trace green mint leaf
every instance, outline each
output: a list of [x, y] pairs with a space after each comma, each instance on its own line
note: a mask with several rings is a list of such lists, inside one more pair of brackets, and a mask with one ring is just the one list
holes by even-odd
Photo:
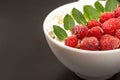
[[64, 40], [67, 36], [67, 34], [65, 30], [60, 27], [56, 25], [53, 25], [54, 32], [57, 37], [61, 40]]
[[110, 12], [114, 11], [119, 3], [117, 0], [107, 0], [105, 6], [105, 10], [106, 12]]
[[83, 13], [84, 18], [85, 16], [86, 21], [90, 20], [89, 19], [85, 13]]
[[104, 12], [104, 8], [102, 4], [98, 1], [97, 0], [94, 4], [95, 7], [98, 11], [103, 12]]
[[86, 24], [87, 22], [83, 15], [78, 9], [74, 8], [73, 7], [72, 14], [72, 15], [78, 24]]
[[83, 11], [84, 9], [84, 13], [88, 19], [89, 20], [95, 19], [99, 19], [100, 14], [99, 11], [98, 11], [90, 5], [85, 5]]
[[72, 17], [68, 14], [64, 17], [64, 27], [66, 30], [70, 30], [74, 27], [75, 23]]

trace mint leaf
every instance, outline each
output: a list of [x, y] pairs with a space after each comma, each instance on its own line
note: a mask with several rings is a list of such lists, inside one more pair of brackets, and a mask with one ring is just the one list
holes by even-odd
[[89, 20], [95, 19], [99, 19], [100, 14], [99, 11], [98, 11], [90, 5], [85, 5], [83, 11], [84, 9], [84, 13]]
[[70, 30], [74, 27], [75, 23], [72, 17], [68, 14], [64, 17], [64, 27], [66, 30]]
[[104, 12], [104, 8], [102, 4], [98, 1], [97, 0], [94, 4], [95, 7], [98, 11], [103, 12]]
[[67, 36], [67, 34], [65, 30], [60, 27], [56, 25], [53, 25], [54, 32], [57, 37], [61, 40], [64, 40]]
[[78, 24], [86, 24], [87, 22], [83, 15], [80, 11], [75, 8], [73, 8], [72, 13], [72, 15]]
[[106, 1], [105, 10], [106, 12], [110, 12], [114, 11], [117, 7], [117, 5], [120, 3], [116, 0], [108, 0]]

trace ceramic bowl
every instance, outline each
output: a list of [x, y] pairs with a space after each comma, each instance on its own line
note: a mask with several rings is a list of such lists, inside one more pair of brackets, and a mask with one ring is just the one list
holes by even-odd
[[[120, 49], [111, 50], [105, 51], [92, 51], [77, 49], [66, 46], [64, 44], [57, 40], [52, 38], [49, 32], [53, 30], [52, 27], [55, 24], [60, 23], [65, 15], [66, 14], [71, 12], [72, 8], [74, 8], [74, 7], [80, 10], [81, 11], [83, 10], [83, 6], [88, 4], [93, 5], [96, 0], [81, 0], [79, 1], [70, 3], [59, 7], [54, 10], [49, 14], [48, 15], [45, 19], [43, 26], [43, 30], [47, 41], [50, 47], [54, 54], [58, 59], [61, 62], [68, 68], [72, 71], [77, 75], [82, 78], [89, 80], [104, 80], [109, 78], [120, 71]], [[106, 3], [103, 1], [100, 2], [104, 5]]]

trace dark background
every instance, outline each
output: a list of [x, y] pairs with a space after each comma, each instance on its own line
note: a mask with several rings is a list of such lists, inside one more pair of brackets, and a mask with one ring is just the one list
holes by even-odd
[[[58, 61], [49, 48], [44, 36], [43, 31], [43, 21], [49, 12], [56, 8], [57, 7], [67, 3], [75, 1], [76, 0], [13, 0], [15, 1], [11, 0], [7, 1], [6, 0], [2, 1], [0, 0], [0, 80], [83, 80], [79, 78], [74, 74], [74, 73], [70, 71], [62, 64]], [[120, 80], [120, 74], [116, 74], [112, 79], [109, 80]]]

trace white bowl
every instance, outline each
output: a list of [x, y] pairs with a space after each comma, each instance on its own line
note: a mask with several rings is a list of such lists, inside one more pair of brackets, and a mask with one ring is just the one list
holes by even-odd
[[[76, 73], [79, 77], [89, 80], [104, 80], [109, 78], [120, 71], [120, 49], [111, 50], [105, 51], [92, 51], [77, 49], [66, 46], [57, 40], [52, 38], [49, 34], [49, 31], [53, 30], [51, 26], [57, 24], [57, 21], [62, 20], [65, 15], [66, 14], [71, 12], [72, 8], [74, 8], [74, 7], [82, 11], [83, 7], [83, 5], [90, 4], [94, 5], [92, 4], [97, 0], [80, 0], [80, 1], [67, 4], [60, 7], [52, 11], [46, 18], [43, 25], [43, 28], [46, 39], [51, 49], [57, 58], [68, 68], [72, 71]], [[103, 1], [100, 2], [104, 5], [106, 3]]]

